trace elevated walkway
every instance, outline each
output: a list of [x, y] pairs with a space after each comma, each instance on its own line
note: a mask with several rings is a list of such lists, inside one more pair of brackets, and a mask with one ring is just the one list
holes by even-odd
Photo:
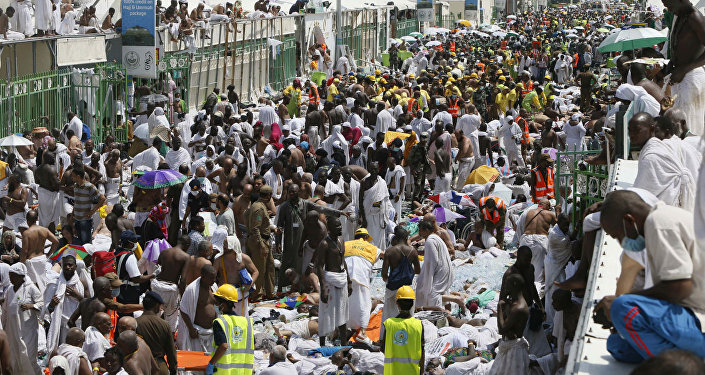
[[[606, 295], [614, 295], [616, 290], [616, 281], [621, 271], [620, 258], [622, 248], [618, 241], [600, 230], [596, 238], [594, 255], [590, 269], [584, 301], [573, 344], [571, 348], [565, 374], [597, 374], [628, 375], [635, 366], [615, 361], [607, 350], [606, 343], [610, 332], [598, 324], [594, 323], [592, 317], [593, 311], [599, 301]], [[609, 180], [608, 191], [612, 191], [632, 187], [637, 174], [637, 161], [618, 159], [616, 164], [611, 167]]]

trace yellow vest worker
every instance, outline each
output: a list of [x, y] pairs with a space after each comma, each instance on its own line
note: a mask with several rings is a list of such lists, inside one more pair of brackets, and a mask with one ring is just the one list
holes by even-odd
[[213, 321], [214, 351], [206, 369], [206, 375], [211, 375], [215, 372], [219, 375], [249, 375], [253, 374], [254, 354], [254, 339], [251, 319], [235, 315], [234, 305], [238, 300], [237, 288], [230, 284], [224, 284], [215, 292], [216, 306], [221, 309], [221, 314]]
[[398, 316], [384, 321], [385, 335], [381, 346], [385, 354], [384, 375], [401, 375], [424, 374], [424, 351], [423, 328], [421, 321], [412, 317], [411, 312], [415, 298], [415, 294], [411, 286], [403, 286], [396, 292], [396, 299], [400, 312]]

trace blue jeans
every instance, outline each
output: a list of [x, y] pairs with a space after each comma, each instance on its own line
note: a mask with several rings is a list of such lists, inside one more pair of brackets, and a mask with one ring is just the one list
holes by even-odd
[[666, 301], [632, 294], [625, 294], [615, 299], [611, 307], [611, 320], [618, 333], [610, 335], [607, 342], [607, 348], [614, 358], [622, 362], [637, 363], [671, 349], [681, 349], [690, 351], [702, 358], [705, 357], [705, 336], [701, 331], [700, 322], [691, 310], [680, 305], [673, 304]]
[[86, 243], [90, 243], [92, 241], [93, 221], [92, 219], [88, 219], [80, 220], [76, 219], [75, 222], [76, 236], [73, 242], [77, 245], [82, 245]]

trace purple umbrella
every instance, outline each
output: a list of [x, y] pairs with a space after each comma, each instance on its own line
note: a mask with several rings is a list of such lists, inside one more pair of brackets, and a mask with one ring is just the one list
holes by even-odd
[[[451, 210], [443, 207], [437, 207], [433, 210], [433, 214], [435, 217], [437, 223], [443, 223], [456, 220], [460, 218], [464, 218], [466, 217]], [[420, 217], [415, 217], [410, 220], [410, 222], [418, 222], [423, 218], [419, 216]]]
[[161, 169], [163, 170], [147, 171], [133, 184], [138, 187], [144, 189], [157, 189], [176, 185], [184, 182], [187, 178], [186, 176], [176, 171], [168, 169]]

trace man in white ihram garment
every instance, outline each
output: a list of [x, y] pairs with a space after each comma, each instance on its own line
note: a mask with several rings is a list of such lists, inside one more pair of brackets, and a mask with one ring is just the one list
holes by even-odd
[[384, 102], [379, 102], [376, 108], [378, 111], [375, 127], [372, 133], [371, 137], [376, 140], [376, 134], [381, 132], [382, 133], [386, 133], [389, 129], [394, 127], [395, 123], [394, 118], [389, 110], [386, 109]]
[[10, 5], [15, 9], [15, 13], [11, 20], [11, 25], [10, 29], [23, 34], [27, 37], [33, 36], [32, 15], [31, 16], [32, 4], [31, 0], [13, 0]]
[[51, 29], [53, 15], [52, 12], [52, 4], [51, 0], [35, 0], [35, 25], [37, 32], [40, 36], [50, 33]]
[[[200, 307], [202, 311], [204, 306], [198, 306], [199, 296], [201, 292], [207, 292], [209, 287], [212, 293], [216, 290], [215, 283], [215, 271], [212, 267], [207, 265], [202, 268], [201, 276], [188, 285], [184, 291], [179, 306], [180, 311], [178, 325], [178, 332], [184, 332], [185, 334], [177, 335], [177, 345], [181, 350], [204, 351], [211, 347], [213, 338], [212, 326], [203, 327], [196, 324], [196, 317], [198, 308]], [[195, 339], [190, 337], [188, 324], [184, 320], [184, 315], [190, 320], [191, 324], [199, 334]], [[205, 283], [210, 282], [210, 286], [201, 286], [202, 282]], [[207, 271], [203, 271], [210, 267], [212, 275]]]
[[388, 169], [385, 175], [385, 181], [389, 190], [390, 198], [396, 214], [397, 221], [401, 219], [402, 215], [402, 203], [405, 198], [405, 186], [406, 174], [403, 167], [397, 164], [393, 157], [388, 157], [387, 164]]
[[631, 145], [642, 147], [638, 160], [638, 171], [633, 187], [641, 188], [650, 192], [667, 204], [682, 208], [691, 212], [694, 211], [696, 190], [695, 181], [689, 169], [682, 164], [680, 156], [671, 146], [655, 137], [655, 119], [647, 113], [642, 112], [634, 115], [629, 122], [628, 126]]
[[[458, 119], [457, 128], [463, 131], [463, 135], [469, 138], [472, 146], [475, 163], [475, 166], [479, 166], [480, 152], [478, 132], [482, 121], [474, 106], [466, 106], [466, 113]], [[469, 110], [474, 110], [472, 113], [469, 113]]]
[[373, 266], [382, 253], [379, 249], [371, 243], [372, 239], [365, 228], [361, 228], [356, 231], [354, 241], [345, 241], [345, 261], [352, 285], [352, 292], [350, 296], [349, 310], [348, 329], [360, 329], [359, 339], [363, 341], [368, 340], [366, 332], [369, 321], [372, 301], [370, 291]]
[[425, 238], [424, 249], [424, 261], [422, 265], [420, 274], [417, 276], [415, 289], [417, 297], [416, 304], [417, 307], [442, 307], [442, 296], [447, 293], [452, 285], [454, 278], [453, 268], [447, 247], [442, 239], [434, 233], [434, 226], [431, 222], [423, 221], [419, 221], [419, 233], [422, 238]]
[[69, 328], [68, 323], [70, 317], [79, 305], [80, 300], [84, 298], [84, 287], [76, 271], [76, 259], [71, 255], [64, 255], [61, 260], [62, 266], [62, 271], [58, 278], [52, 283], [47, 285], [44, 295], [44, 308], [51, 314], [49, 331], [47, 335], [47, 350], [50, 354], [61, 343], [65, 342], [66, 336]]
[[522, 135], [522, 131], [518, 124], [514, 120], [513, 116], [506, 116], [504, 123], [500, 128], [498, 132], [501, 137], [505, 149], [507, 154], [507, 164], [511, 165], [512, 161], [516, 161], [519, 166], [524, 166], [525, 164], [521, 154], [520, 143]]
[[182, 147], [182, 142], [181, 138], [177, 137], [173, 137], [172, 140], [171, 149], [166, 153], [165, 159], [170, 169], [174, 170], [178, 170], [181, 165], [191, 165], [192, 159], [189, 152], [186, 148]]
[[544, 260], [545, 282], [545, 295], [546, 301], [545, 305], [546, 317], [546, 322], [550, 323], [554, 320], [555, 310], [551, 302], [553, 293], [556, 287], [553, 283], [555, 280], [561, 282], [565, 280], [565, 273], [564, 269], [571, 256], [571, 241], [569, 229], [570, 221], [567, 215], [562, 214], [557, 217], [557, 225], [553, 226], [549, 231], [548, 240], [548, 252]]
[[360, 212], [362, 223], [361, 227], [366, 227], [370, 235], [373, 239], [373, 244], [383, 251], [386, 249], [386, 213], [393, 209], [390, 199], [386, 182], [378, 175], [379, 171], [379, 164], [376, 162], [371, 162], [369, 166], [369, 174], [361, 181], [360, 192], [360, 200], [362, 203], [362, 208]]
[[8, 289], [3, 304], [2, 326], [6, 332], [12, 357], [11, 364], [14, 373], [21, 374], [42, 374], [37, 362], [38, 342], [38, 330], [39, 324], [38, 315], [43, 307], [43, 299], [39, 290], [27, 277], [27, 269], [23, 263], [16, 263], [10, 267], [9, 276], [12, 286]]

